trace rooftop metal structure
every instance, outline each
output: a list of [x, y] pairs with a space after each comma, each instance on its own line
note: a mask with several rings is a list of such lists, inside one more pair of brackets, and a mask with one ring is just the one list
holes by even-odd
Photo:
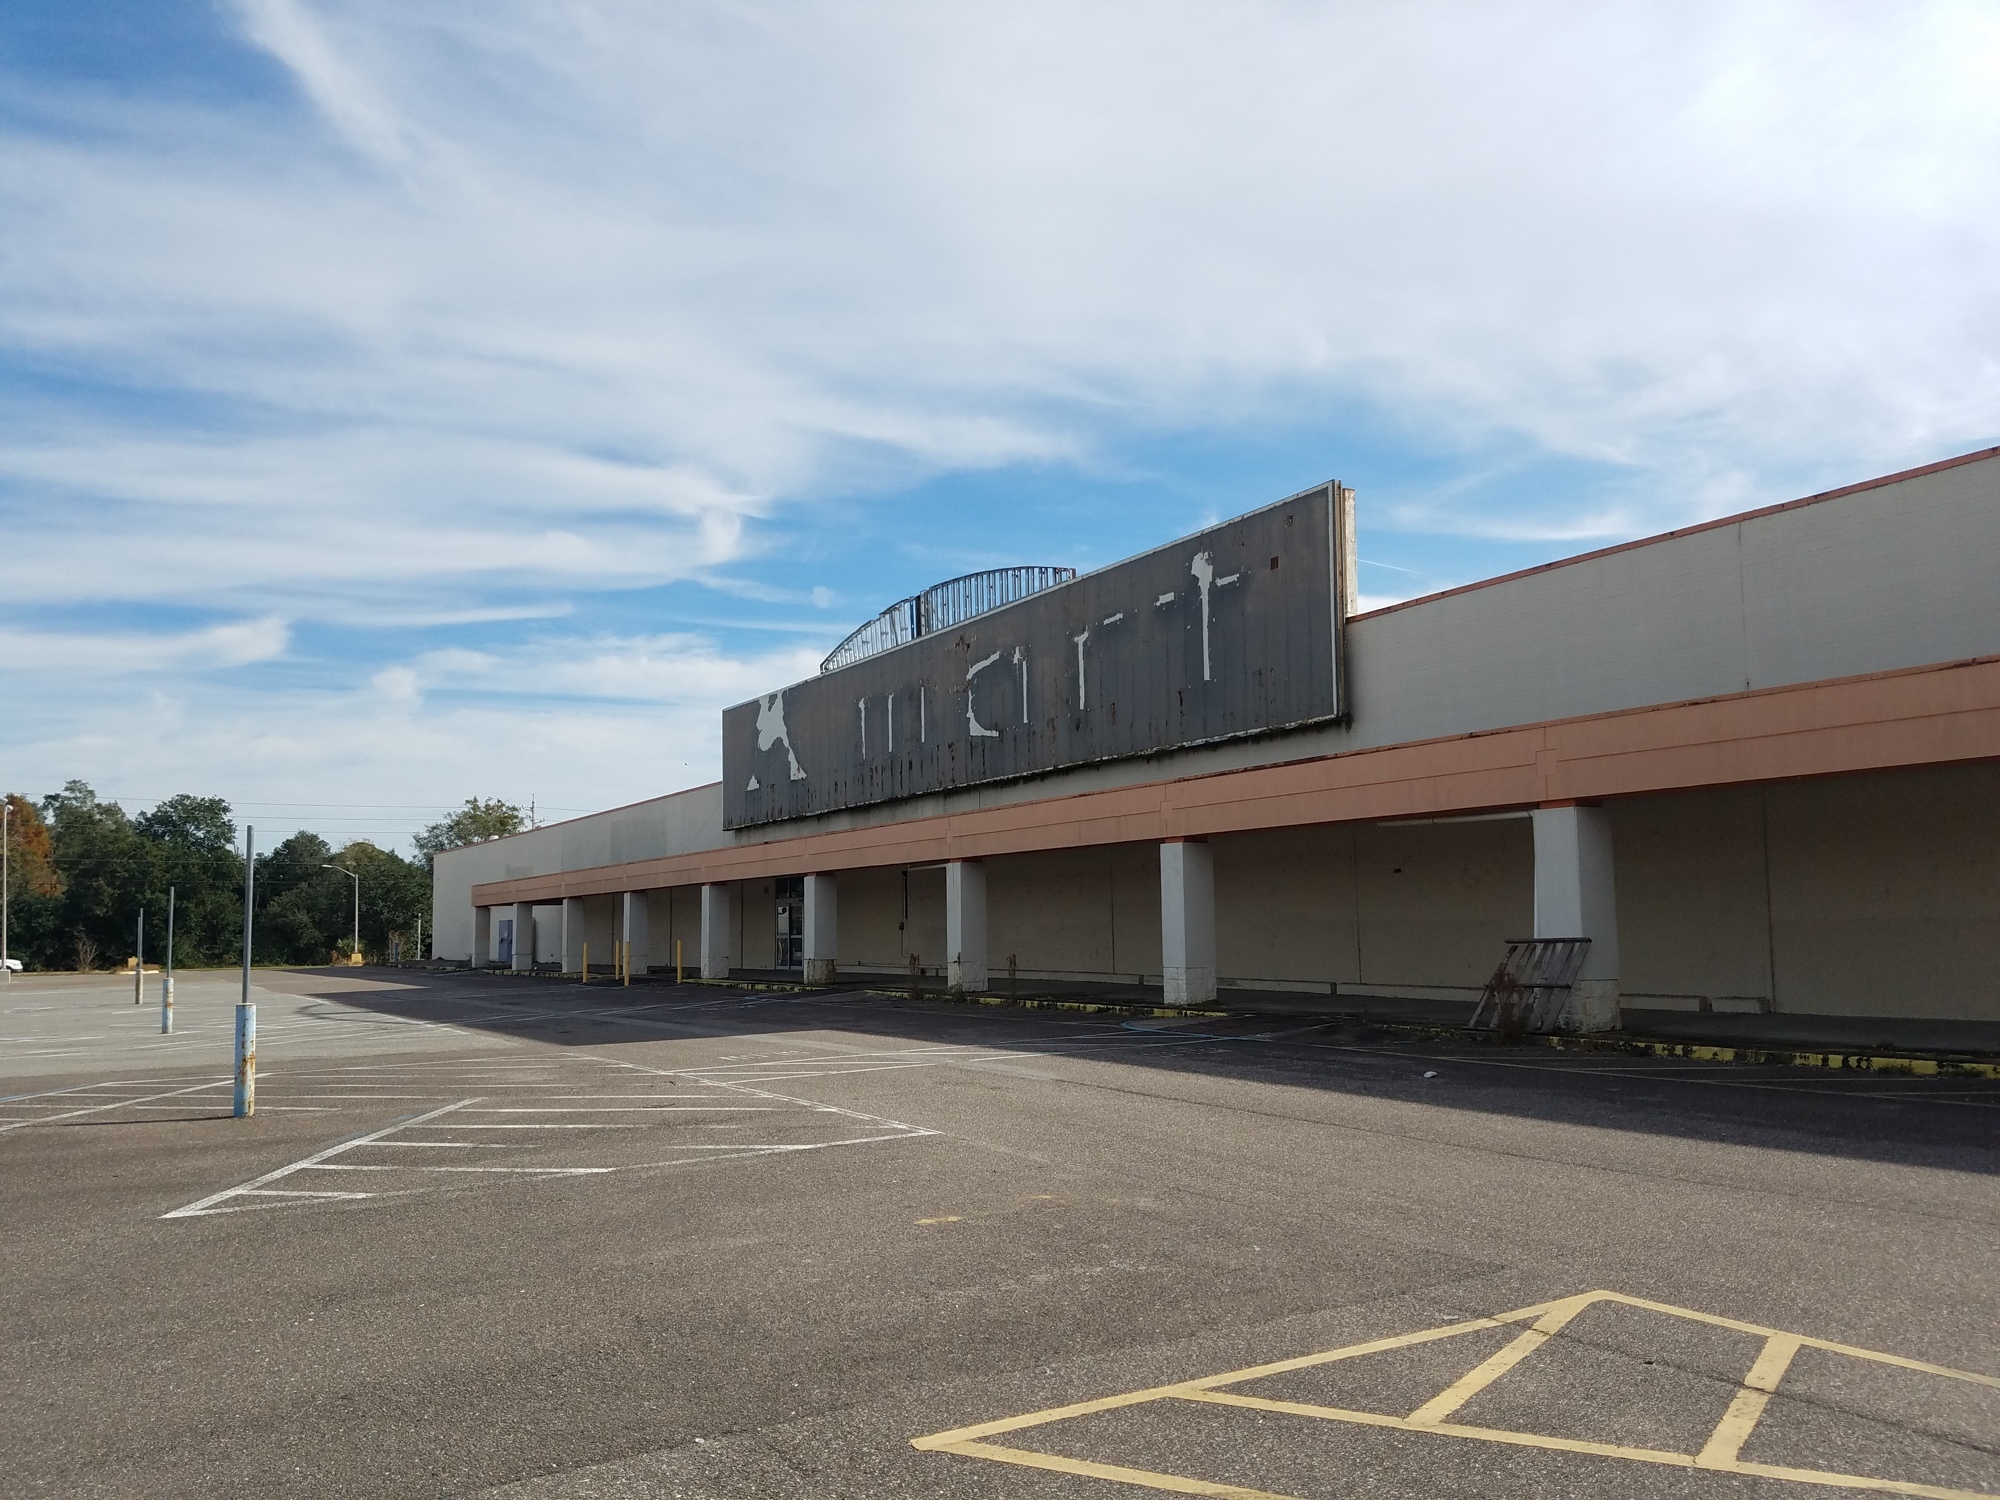
[[951, 629], [973, 617], [1075, 579], [1078, 572], [1069, 567], [1029, 565], [987, 570], [942, 582], [894, 604], [855, 630], [823, 661], [820, 670], [823, 675], [936, 631]]

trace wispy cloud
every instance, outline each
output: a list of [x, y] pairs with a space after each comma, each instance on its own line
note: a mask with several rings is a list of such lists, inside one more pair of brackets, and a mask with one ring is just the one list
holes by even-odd
[[70, 679], [105, 679], [171, 671], [203, 671], [269, 661], [283, 654], [289, 641], [288, 625], [277, 616], [219, 624], [204, 629], [174, 634], [41, 632], [0, 629], [0, 658], [6, 673], [27, 676], [57, 674]]
[[[72, 767], [133, 806], [182, 789], [219, 793], [251, 810], [260, 827], [318, 825], [402, 845], [427, 818], [377, 812], [376, 803], [448, 809], [473, 792], [571, 808], [614, 805], [713, 780], [719, 763], [719, 707], [816, 671], [819, 650], [785, 648], [748, 655], [731, 655], [706, 636], [541, 637], [512, 649], [431, 651], [380, 666], [349, 689], [252, 689], [221, 674], [166, 669], [221, 665], [256, 648], [218, 631], [185, 638], [176, 657], [162, 652], [118, 669], [136, 679], [125, 693], [38, 694], [10, 718], [10, 773], [50, 768], [19, 790], [51, 791]], [[15, 664], [17, 648], [47, 652], [57, 670], [105, 671], [114, 652], [148, 645], [99, 637], [86, 640], [0, 638], [0, 658]], [[285, 811], [308, 795], [326, 813]], [[361, 831], [342, 807], [366, 808]], [[25, 678], [0, 672], [18, 691]]]
[[[516, 672], [563, 671], [564, 690], [609, 703], [699, 684], [710, 712], [747, 671], [793, 671], [732, 639], [704, 649], [645, 622], [595, 620], [592, 602], [635, 591], [700, 587], [713, 605], [794, 604], [819, 581], [769, 577], [765, 562], [844, 524], [825, 509], [951, 472], [1091, 464], [1134, 434], [1372, 422], [1382, 448], [1450, 473], [1364, 498], [1365, 523], [1410, 534], [1588, 545], [1995, 440], [2000, 405], [2000, 16], [1979, 3], [1346, 6], [1142, 4], [647, 6], [592, 0], [445, 6], [410, 0], [237, 0], [234, 42], [296, 84], [291, 104], [15, 80], [0, 137], [0, 353], [12, 398], [0, 426], [8, 627], [48, 641], [32, 612], [98, 610], [111, 573], [126, 605], [159, 607], [158, 671], [228, 671], [229, 649], [188, 645], [184, 615], [382, 628], [380, 643], [326, 699], [227, 710], [257, 745], [366, 700], [413, 736], [492, 735], [528, 756]], [[142, 652], [128, 618], [62, 638], [75, 672], [102, 676]], [[1572, 464], [1599, 477], [1560, 495], [1490, 482], [1512, 462]], [[598, 728], [575, 748], [571, 785], [592, 786], [629, 738]], [[563, 647], [478, 624], [581, 615]], [[1007, 551], [972, 517], [911, 547]], [[634, 718], [697, 747], [708, 733], [692, 708]], [[843, 579], [818, 602], [883, 603], [868, 579]], [[83, 719], [42, 746], [97, 744]], [[412, 762], [382, 750], [380, 788]]]

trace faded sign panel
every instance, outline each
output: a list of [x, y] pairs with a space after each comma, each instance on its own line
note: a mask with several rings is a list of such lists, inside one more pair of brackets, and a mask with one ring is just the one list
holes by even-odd
[[1341, 661], [1343, 530], [1337, 486], [1327, 485], [732, 709], [724, 713], [724, 822], [741, 827], [1334, 719], [1344, 713]]

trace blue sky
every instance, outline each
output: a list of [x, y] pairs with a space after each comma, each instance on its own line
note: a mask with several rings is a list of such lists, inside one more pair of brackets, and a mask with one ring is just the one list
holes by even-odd
[[868, 613], [934, 580], [1004, 561], [1098, 565], [1330, 477], [1358, 488], [1363, 596], [1384, 602], [2000, 442], [2000, 16], [1981, 4], [1407, 4], [802, 5], [19, 0], [0, 22], [0, 782], [34, 796], [79, 776], [135, 809], [177, 790], [225, 795], [272, 836], [300, 826], [393, 842], [465, 795], [500, 795], [560, 816], [713, 779], [719, 708], [800, 675]]

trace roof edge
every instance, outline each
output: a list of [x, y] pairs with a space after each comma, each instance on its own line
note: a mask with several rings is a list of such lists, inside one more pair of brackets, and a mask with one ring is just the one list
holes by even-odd
[[1738, 513], [1598, 549], [1450, 588], [1349, 616], [1350, 622], [1384, 615], [1620, 553], [1879, 488], [1990, 459], [2000, 458], [2000, 446], [1979, 450], [1823, 492]]
[[454, 846], [440, 851], [436, 857], [441, 859], [461, 850], [490, 847], [499, 843], [561, 828], [572, 824], [579, 823], [720, 786], [720, 778], [698, 785], [589, 812], [489, 839]]

